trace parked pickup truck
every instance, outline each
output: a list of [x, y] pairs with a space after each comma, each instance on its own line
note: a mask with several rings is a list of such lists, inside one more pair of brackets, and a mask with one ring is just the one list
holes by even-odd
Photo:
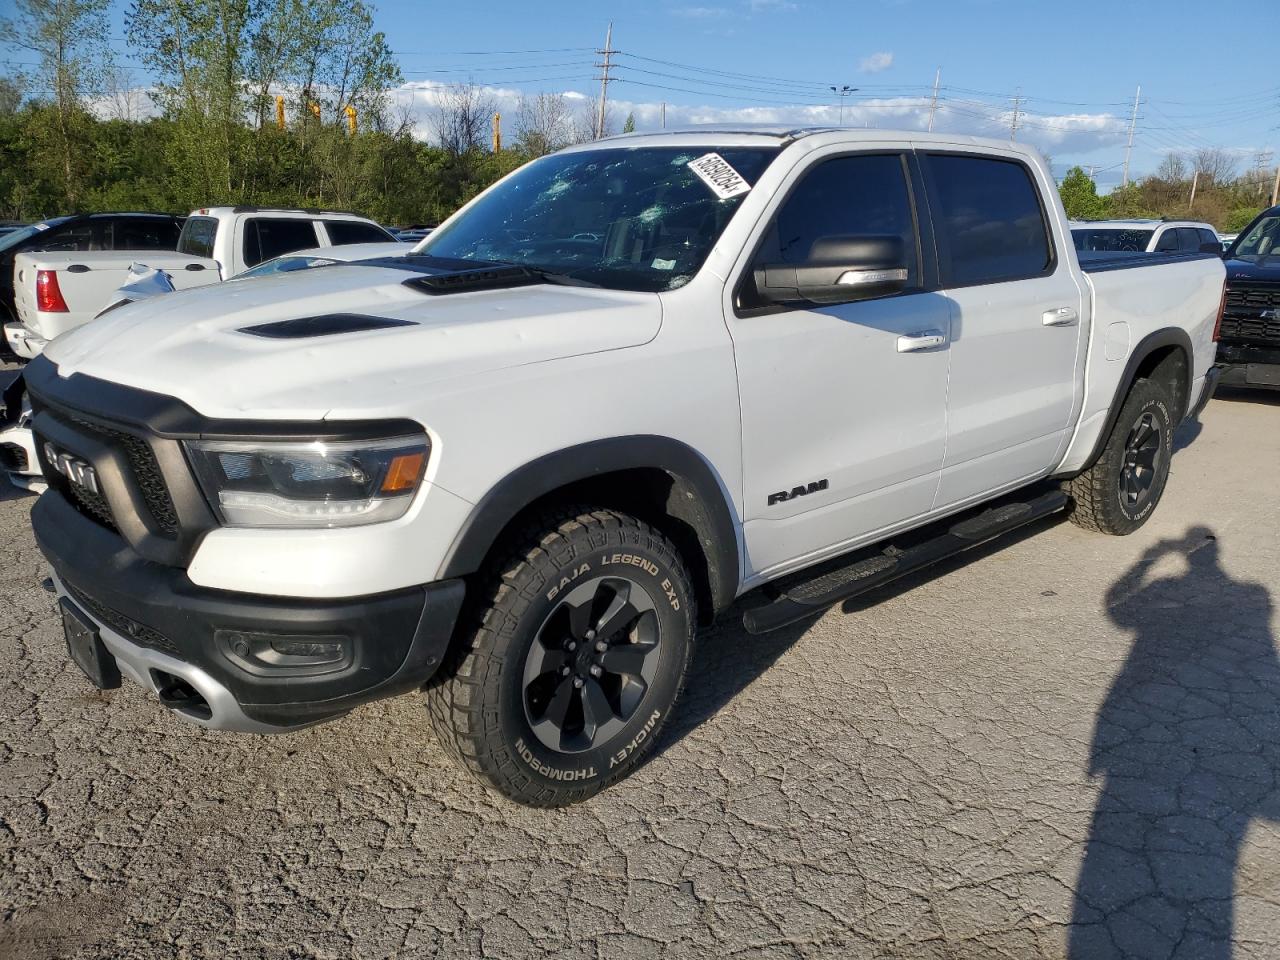
[[1194, 252], [1221, 254], [1222, 242], [1211, 225], [1202, 222], [1140, 219], [1133, 220], [1079, 221], [1071, 223], [1072, 234], [1077, 251], [1085, 252], [1106, 252], [1129, 251], [1167, 253]]
[[86, 323], [105, 307], [136, 262], [167, 272], [178, 290], [217, 283], [280, 255], [307, 248], [371, 242], [395, 242], [395, 238], [371, 220], [347, 213], [293, 210], [271, 210], [249, 207], [219, 207], [196, 210], [185, 221], [175, 251], [47, 252], [17, 255], [14, 270], [17, 323], [5, 327], [10, 348], [21, 358], [30, 358], [41, 352], [48, 341]]
[[1226, 252], [1227, 288], [1217, 358], [1223, 367], [1222, 383], [1237, 386], [1280, 389], [1280, 205], [1262, 212], [1232, 243]]
[[176, 247], [183, 222], [182, 218], [164, 214], [116, 212], [57, 217], [12, 230], [0, 237], [0, 322], [4, 322], [6, 335], [16, 335], [21, 328], [17, 321], [14, 286], [15, 258], [23, 253], [70, 251], [110, 251], [120, 249], [156, 251], [173, 251]]
[[1050, 171], [1039, 154], [1019, 144], [887, 131], [702, 129], [601, 140], [532, 161], [471, 201], [407, 257], [259, 279], [230, 292], [198, 290], [128, 306], [52, 344], [27, 370], [37, 448], [50, 488], [32, 507], [34, 533], [51, 566], [71, 656], [102, 689], [130, 676], [182, 717], [206, 727], [271, 733], [333, 717], [371, 700], [422, 688], [437, 735], [463, 767], [513, 800], [540, 806], [580, 801], [636, 768], [674, 713], [698, 629], [736, 608], [752, 633], [802, 621], [844, 599], [1060, 510], [1088, 529], [1121, 536], [1145, 524], [1166, 489], [1174, 428], [1209, 396], [1224, 269], [1217, 256], [1117, 254], [1080, 265]]

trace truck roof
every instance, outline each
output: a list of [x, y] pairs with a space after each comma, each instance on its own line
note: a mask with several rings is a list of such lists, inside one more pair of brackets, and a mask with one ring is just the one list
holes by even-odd
[[289, 208], [263, 207], [248, 205], [222, 205], [202, 208], [192, 211], [191, 215], [208, 216], [222, 216], [236, 214], [258, 213], [265, 214], [289, 214], [315, 216], [320, 215], [324, 216], [357, 218], [363, 220], [370, 220], [365, 216], [354, 212], [319, 208]]
[[977, 146], [1005, 152], [1011, 151], [1031, 156], [1040, 156], [1040, 151], [1027, 144], [1000, 139], [896, 129], [843, 127], [829, 125], [799, 126], [783, 124], [736, 124], [697, 124], [657, 131], [616, 135], [568, 148], [574, 150], [647, 144], [669, 146], [694, 143], [732, 145], [770, 144], [782, 146], [804, 139], [820, 137], [838, 142], [863, 142], [870, 143], [907, 140], [924, 144]]

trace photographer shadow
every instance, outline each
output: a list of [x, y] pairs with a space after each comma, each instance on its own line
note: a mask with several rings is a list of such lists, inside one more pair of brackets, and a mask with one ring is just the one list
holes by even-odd
[[[1217, 539], [1203, 527], [1152, 547], [1108, 593], [1108, 611], [1114, 623], [1136, 634], [1126, 662], [1110, 689], [1098, 717], [1090, 757], [1090, 773], [1104, 777], [1075, 894], [1069, 954], [1075, 960], [1115, 957], [1167, 957], [1226, 958], [1232, 955], [1235, 877], [1240, 848], [1253, 818], [1280, 819], [1280, 665], [1271, 631], [1272, 603], [1262, 585], [1234, 580], [1221, 568]], [[1170, 555], [1185, 559], [1185, 573], [1150, 580], [1156, 562]]]

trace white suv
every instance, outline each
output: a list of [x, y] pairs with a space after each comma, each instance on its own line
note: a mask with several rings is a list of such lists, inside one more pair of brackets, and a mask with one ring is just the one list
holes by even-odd
[[1077, 252], [1109, 252], [1128, 251], [1158, 253], [1199, 253], [1221, 252], [1222, 245], [1218, 235], [1212, 226], [1204, 222], [1143, 219], [1128, 220], [1076, 221], [1071, 222], [1071, 231]]

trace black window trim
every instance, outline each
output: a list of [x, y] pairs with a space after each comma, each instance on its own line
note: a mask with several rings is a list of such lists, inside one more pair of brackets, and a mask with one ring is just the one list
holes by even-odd
[[949, 283], [949, 265], [945, 256], [946, 240], [941, 229], [933, 230], [941, 290], [955, 290], [1050, 277], [1056, 274], [1061, 263], [1050, 217], [1045, 203], [1044, 190], [1030, 165], [1022, 158], [980, 151], [920, 149], [916, 151], [921, 160], [932, 217], [932, 202], [939, 192], [930, 160], [935, 157], [957, 157], [1015, 164], [1022, 169], [1036, 196], [1049, 254], [1045, 268], [1038, 273], [991, 278], [965, 283]]
[[936, 244], [928, 211], [924, 181], [916, 152], [909, 146], [895, 148], [865, 149], [852, 148], [824, 155], [812, 162], [804, 163], [800, 173], [771, 208], [764, 227], [757, 237], [733, 286], [731, 301], [734, 317], [741, 319], [820, 309], [825, 306], [819, 304], [797, 305], [769, 304], [750, 307], [741, 306], [741, 299], [744, 286], [754, 270], [754, 266], [778, 213], [783, 209], [810, 172], [818, 166], [831, 160], [876, 156], [897, 156], [902, 161], [910, 211], [915, 227], [920, 285], [890, 296], [874, 298], [879, 301], [936, 292], [941, 288]]
[[[319, 233], [316, 229], [316, 219], [309, 217], [283, 216], [264, 213], [260, 215], [252, 215], [244, 218], [241, 225], [240, 254], [246, 269], [253, 267], [279, 256], [284, 256], [296, 252], [296, 250], [283, 252], [270, 257], [262, 256], [260, 231], [255, 237], [258, 248], [259, 260], [250, 264], [246, 249], [249, 237], [250, 224], [254, 224], [254, 230], [258, 229], [256, 225], [262, 221], [296, 221], [305, 223], [311, 227], [313, 243], [308, 246], [296, 248], [299, 250], [321, 247]], [[328, 236], [326, 229], [325, 234], [326, 240]]]

